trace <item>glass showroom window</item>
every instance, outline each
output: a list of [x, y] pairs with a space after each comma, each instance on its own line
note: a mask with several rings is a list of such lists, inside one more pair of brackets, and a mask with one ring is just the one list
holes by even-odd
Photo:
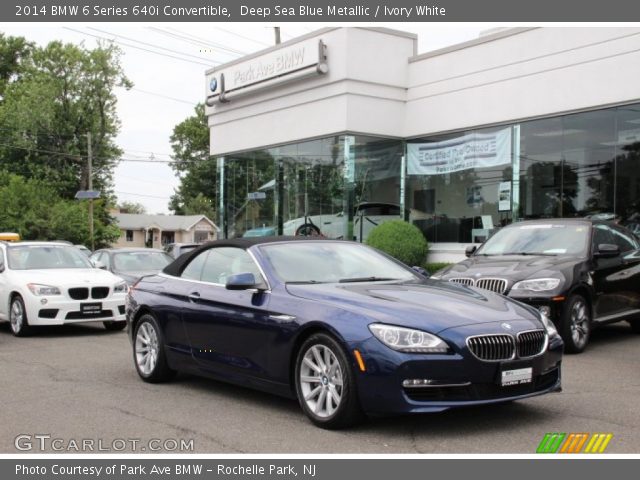
[[386, 220], [404, 218], [400, 213], [400, 185], [403, 147], [401, 141], [350, 135], [335, 136], [234, 155], [218, 159], [219, 197], [218, 208], [223, 214], [218, 218], [226, 238], [245, 236], [290, 235], [322, 236], [327, 238], [364, 240], [372, 228]]
[[497, 228], [510, 222], [512, 213], [513, 170], [512, 165], [514, 137], [514, 129], [509, 126], [463, 132], [427, 139], [410, 141], [407, 146], [407, 202], [411, 210], [410, 221], [421, 229], [430, 242], [458, 242], [465, 243], [483, 241]]
[[223, 161], [223, 171], [221, 176], [223, 184], [222, 189], [223, 200], [218, 207], [223, 209], [223, 230], [227, 238], [276, 235], [274, 212], [274, 205], [275, 201], [274, 188], [275, 162], [269, 151], [259, 150], [225, 157]]
[[520, 160], [521, 206], [520, 216], [526, 219], [556, 217], [582, 217], [603, 212], [614, 212], [614, 187], [613, 176], [615, 169], [615, 109], [608, 109], [522, 123], [521, 128]]

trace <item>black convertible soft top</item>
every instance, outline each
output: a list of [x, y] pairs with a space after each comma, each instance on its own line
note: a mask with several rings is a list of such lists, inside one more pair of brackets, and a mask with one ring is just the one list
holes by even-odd
[[306, 240], [309, 241], [320, 241], [327, 240], [320, 237], [292, 236], [266, 236], [264, 237], [252, 237], [218, 240], [211, 241], [204, 243], [195, 249], [182, 255], [177, 259], [163, 269], [163, 273], [174, 276], [179, 276], [186, 265], [190, 262], [192, 258], [198, 255], [202, 251], [215, 247], [233, 247], [247, 249], [255, 245], [279, 242], [296, 241]]

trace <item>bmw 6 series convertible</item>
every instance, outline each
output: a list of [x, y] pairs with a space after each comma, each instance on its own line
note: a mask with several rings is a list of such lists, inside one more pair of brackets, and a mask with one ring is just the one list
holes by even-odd
[[185, 371], [297, 399], [311, 422], [326, 429], [350, 426], [367, 415], [437, 412], [456, 407], [511, 401], [560, 390], [563, 343], [552, 323], [538, 310], [495, 293], [431, 279], [380, 252], [358, 243], [335, 240], [264, 237], [212, 241], [177, 259], [160, 274], [144, 277], [133, 286], [127, 298], [127, 318], [135, 368], [145, 382], [169, 381], [177, 371]]

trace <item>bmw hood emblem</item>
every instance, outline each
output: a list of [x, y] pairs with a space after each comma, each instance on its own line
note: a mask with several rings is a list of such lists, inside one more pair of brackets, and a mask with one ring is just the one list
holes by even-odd
[[502, 328], [506, 330], [511, 330], [512, 328], [512, 327], [508, 322], [507, 324], [506, 322], [501, 324]]

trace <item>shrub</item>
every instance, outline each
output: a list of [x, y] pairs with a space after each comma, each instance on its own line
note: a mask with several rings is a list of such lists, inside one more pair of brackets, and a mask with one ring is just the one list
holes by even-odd
[[398, 260], [409, 266], [419, 266], [424, 264], [428, 248], [428, 244], [421, 231], [415, 226], [401, 220], [393, 220], [382, 224], [374, 228], [369, 235], [366, 241], [367, 245], [378, 249], [392, 256]]

